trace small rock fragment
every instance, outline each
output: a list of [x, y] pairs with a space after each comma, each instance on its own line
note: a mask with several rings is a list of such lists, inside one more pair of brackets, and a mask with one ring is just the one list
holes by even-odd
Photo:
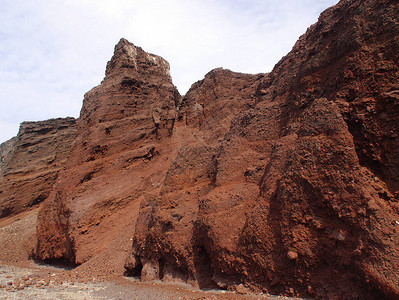
[[294, 260], [298, 259], [298, 253], [294, 251], [288, 251], [287, 256], [290, 260]]
[[248, 294], [250, 292], [248, 288], [247, 288], [242, 284], [240, 284], [236, 286], [235, 289], [236, 293], [241, 294]]

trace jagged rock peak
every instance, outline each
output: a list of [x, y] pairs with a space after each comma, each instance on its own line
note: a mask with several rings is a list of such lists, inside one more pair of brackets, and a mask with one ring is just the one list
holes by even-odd
[[106, 75], [106, 79], [114, 77], [116, 75], [126, 76], [126, 72], [131, 76], [138, 76], [146, 74], [165, 76], [166, 75], [171, 81], [170, 72], [170, 68], [169, 64], [166, 60], [159, 56], [146, 52], [140, 47], [135, 46], [134, 44], [123, 38], [122, 37], [115, 47], [113, 56], [107, 64], [105, 75]]

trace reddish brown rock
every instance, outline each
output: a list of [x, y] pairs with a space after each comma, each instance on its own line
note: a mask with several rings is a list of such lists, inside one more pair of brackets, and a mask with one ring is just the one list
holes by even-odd
[[184, 281], [203, 288], [216, 287], [247, 292], [247, 288], [259, 291], [305, 297], [379, 299], [399, 297], [398, 164], [398, 124], [399, 26], [397, 1], [379, 0], [346, 0], [327, 10], [276, 66], [270, 74], [248, 75], [221, 69], [213, 70], [193, 86], [182, 101], [170, 78], [168, 64], [161, 58], [150, 54], [122, 39], [115, 48], [115, 53], [108, 66], [103, 83], [86, 94], [78, 124], [78, 133], [65, 169], [40, 212], [37, 234], [36, 258], [44, 260], [64, 260], [81, 265], [79, 269], [88, 272], [97, 269], [107, 273], [120, 272], [124, 259], [127, 272], [144, 280]]
[[112, 269], [116, 265], [123, 270], [123, 262], [128, 254], [127, 250], [141, 201], [156, 197], [170, 163], [169, 158], [174, 155], [177, 141], [172, 135], [176, 114], [176, 106], [180, 100], [180, 96], [170, 77], [168, 63], [160, 57], [146, 52], [123, 39], [116, 45], [114, 55], [108, 64], [104, 81], [85, 95], [80, 117], [77, 122], [78, 128], [77, 136], [66, 167], [40, 213], [37, 231], [38, 240], [36, 250], [36, 257], [45, 260], [66, 260], [79, 265], [93, 258], [92, 262]]
[[277, 98], [287, 98], [290, 104], [296, 107], [306, 107], [313, 98], [325, 97], [336, 102], [353, 137], [360, 164], [370, 169], [387, 184], [392, 193], [399, 192], [399, 163], [397, 159], [399, 146], [396, 134], [399, 124], [398, 99], [399, 95], [398, 74], [398, 63], [399, 56], [397, 43], [399, 24], [397, 18], [397, 3], [393, 1], [355, 1], [343, 1], [322, 13], [317, 23], [309, 28], [306, 34], [301, 37], [288, 55], [276, 65], [271, 75], [269, 94]]
[[266, 80], [269, 76], [266, 74], [253, 75], [234, 72], [221, 68], [210, 71], [203, 80], [194, 83], [183, 99], [180, 107], [179, 120], [181, 124], [186, 125], [192, 130], [192, 128], [199, 130], [202, 136], [206, 136], [206, 143], [219, 142], [229, 130], [234, 115], [241, 111], [254, 107], [261, 93], [257, 90], [261, 79]]
[[[136, 227], [133, 246], [135, 261], [158, 263], [160, 278], [166, 269], [173, 269], [189, 282], [195, 282], [201, 287], [231, 287], [242, 284], [273, 293], [332, 298], [397, 298], [399, 278], [398, 214], [397, 206], [398, 142], [396, 135], [399, 111], [396, 99], [398, 71], [398, 45], [399, 23], [396, 16], [398, 5], [396, 1], [343, 1], [324, 12], [317, 23], [301, 38], [290, 53], [278, 63], [271, 74], [258, 77], [259, 85], [247, 95], [232, 87], [228, 77], [205, 84], [214, 74], [208, 75], [202, 83], [193, 85], [181, 107], [188, 117], [182, 117], [175, 126], [181, 147], [168, 172], [159, 198], [142, 204]], [[207, 128], [223, 123], [223, 109], [217, 108], [204, 113], [207, 106], [242, 97], [248, 106], [238, 106], [224, 130], [212, 137]], [[136, 263], [133, 269], [126, 265], [127, 269], [134, 274], [143, 267]], [[246, 86], [256, 86], [252, 78]], [[213, 96], [216, 90], [222, 97]]]
[[75, 118], [61, 118], [37, 122], [22, 122], [18, 135], [14, 138], [0, 145], [0, 154], [1, 158], [0, 171], [0, 217], [21, 212], [42, 201], [47, 198], [60, 170], [64, 167], [71, 145], [74, 141], [76, 129]]
[[0, 178], [1, 182], [3, 181], [5, 169], [9, 166], [11, 158], [12, 158], [13, 151], [15, 150], [15, 145], [17, 138], [18, 137], [16, 137], [11, 138], [11, 139], [0, 144]]

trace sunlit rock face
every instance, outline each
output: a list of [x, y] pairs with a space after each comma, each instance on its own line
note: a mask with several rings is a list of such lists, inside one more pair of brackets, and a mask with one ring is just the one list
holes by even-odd
[[76, 133], [76, 122], [74, 118], [61, 118], [35, 122], [23, 122], [20, 127], [18, 135], [10, 140], [0, 145], [0, 217], [12, 215], [22, 212], [42, 202], [49, 194], [56, 181], [58, 174], [64, 167]]
[[141, 270], [155, 270], [152, 277], [181, 280], [205, 287], [216, 287], [234, 289], [243, 285], [259, 291], [306, 297], [375, 299], [398, 297], [398, 204], [399, 149], [397, 131], [399, 122], [398, 89], [399, 23], [397, 17], [398, 3], [394, 1], [342, 1], [337, 5], [328, 9], [275, 67], [271, 73], [245, 77], [225, 70], [213, 70], [201, 81], [194, 84], [181, 103], [175, 133], [181, 141], [178, 153], [168, 171], [160, 194], [157, 198], [142, 202], [134, 236], [132, 253], [126, 263], [127, 270], [135, 276]]
[[[105, 78], [101, 84], [90, 91], [85, 95], [80, 116], [77, 122], [77, 134], [65, 169], [60, 175], [56, 185], [41, 209], [38, 219], [36, 257], [43, 260], [66, 261], [76, 264], [81, 264], [99, 255], [103, 255], [112, 247], [114, 252], [111, 256], [120, 261], [114, 263], [122, 267], [128, 251], [118, 244], [129, 245], [130, 239], [139, 208], [140, 202], [157, 194], [176, 150], [176, 139], [173, 135], [177, 106], [180, 96], [171, 79], [169, 71], [169, 65], [163, 58], [146, 52], [122, 38], [115, 48], [114, 55], [107, 65]], [[121, 255], [115, 255], [119, 250]]]
[[104, 81], [85, 95], [77, 132], [66, 166], [41, 209], [38, 220], [36, 258], [44, 260], [62, 260], [122, 273], [124, 265], [128, 274], [141, 277], [143, 281], [157, 280], [187, 282], [202, 288], [246, 289], [301, 297], [379, 299], [399, 297], [398, 175], [399, 73], [399, 26], [397, 1], [346, 0], [325, 11], [269, 74], [247, 75], [220, 69], [212, 70], [181, 98], [171, 80], [168, 63], [160, 57], [147, 53], [123, 39], [116, 45], [114, 55], [108, 64]]

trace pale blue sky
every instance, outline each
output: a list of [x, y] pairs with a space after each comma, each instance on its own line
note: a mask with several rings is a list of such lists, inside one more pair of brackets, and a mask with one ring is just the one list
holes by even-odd
[[122, 36], [148, 52], [160, 55], [170, 62], [173, 81], [183, 95], [192, 83], [203, 78], [206, 73], [215, 67], [224, 67], [234, 71], [250, 73], [269, 72], [282, 56], [288, 53], [298, 38], [312, 24], [316, 22], [319, 15], [326, 8], [335, 4], [339, 0], [219, 0], [142, 0], [0, 0], [0, 143], [16, 135], [20, 122], [43, 120], [56, 117], [79, 116], [84, 93], [100, 83], [104, 76], [105, 67], [113, 52], [114, 46]]

